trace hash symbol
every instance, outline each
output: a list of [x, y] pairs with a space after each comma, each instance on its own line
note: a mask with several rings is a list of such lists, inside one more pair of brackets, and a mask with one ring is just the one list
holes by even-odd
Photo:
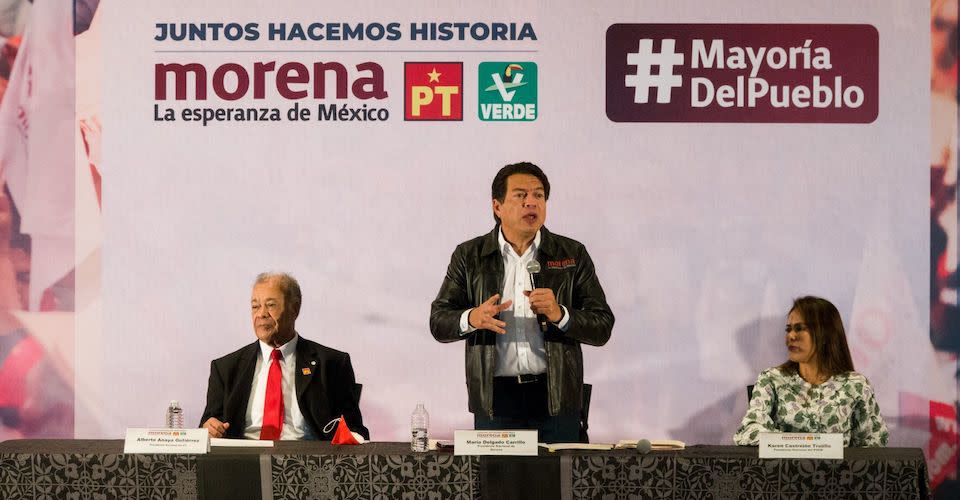
[[[661, 45], [661, 52], [653, 52], [653, 39], [640, 39], [637, 52], [627, 54], [627, 64], [637, 66], [636, 75], [626, 75], [625, 80], [626, 86], [635, 88], [634, 103], [648, 103], [649, 88], [656, 88], [656, 103], [669, 103], [673, 87], [680, 87], [683, 79], [678, 75], [673, 74], [674, 66], [683, 64], [684, 54], [675, 52], [675, 39], [663, 39]], [[652, 66], [659, 66], [659, 74], [655, 75], [651, 74]]]

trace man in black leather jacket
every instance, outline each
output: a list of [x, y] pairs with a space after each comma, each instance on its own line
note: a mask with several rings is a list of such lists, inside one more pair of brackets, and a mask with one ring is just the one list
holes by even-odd
[[[534, 164], [518, 163], [502, 168], [492, 183], [492, 204], [497, 226], [489, 233], [460, 244], [453, 253], [443, 284], [431, 307], [430, 328], [438, 342], [466, 341], [465, 365], [470, 407], [477, 429], [538, 429], [543, 442], [578, 441], [583, 381], [582, 343], [601, 346], [609, 340], [614, 320], [588, 252], [580, 242], [552, 233], [543, 227], [550, 188], [546, 175]], [[530, 262], [539, 263], [540, 271], [531, 280]]]

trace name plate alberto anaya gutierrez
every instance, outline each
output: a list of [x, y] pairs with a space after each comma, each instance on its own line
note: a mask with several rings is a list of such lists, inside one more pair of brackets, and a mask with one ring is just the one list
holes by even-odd
[[496, 455], [519, 456], [538, 456], [538, 434], [536, 430], [457, 430], [454, 434], [454, 455]]
[[843, 459], [843, 435], [839, 433], [760, 433], [759, 440], [759, 458], [802, 458], [825, 459]]
[[163, 429], [132, 428], [127, 429], [124, 450], [124, 454], [207, 454], [210, 446], [209, 434], [206, 428], [188, 429]]

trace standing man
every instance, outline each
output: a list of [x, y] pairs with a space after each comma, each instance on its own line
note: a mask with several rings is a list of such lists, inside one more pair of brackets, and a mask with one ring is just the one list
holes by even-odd
[[287, 273], [262, 273], [255, 280], [251, 300], [252, 321], [257, 341], [212, 362], [207, 395], [207, 404], [200, 424], [214, 437], [283, 440], [303, 439], [330, 440], [336, 427], [327, 423], [343, 415], [350, 429], [369, 440], [369, 433], [363, 424], [355, 387], [355, 379], [349, 355], [300, 337], [295, 330], [295, 322], [299, 314], [302, 298], [299, 283]]
[[[579, 442], [580, 415], [583, 385], [582, 343], [601, 347], [609, 340], [614, 320], [590, 257], [582, 243], [550, 232], [544, 226], [551, 184], [538, 166], [526, 162], [503, 166], [492, 182], [492, 209], [497, 224], [491, 232], [460, 244], [454, 251], [440, 290], [431, 307], [430, 327], [433, 335], [440, 342], [466, 341], [466, 373], [469, 401], [476, 429], [538, 429], [540, 442]], [[535, 260], [541, 271], [532, 280], [528, 265]]]

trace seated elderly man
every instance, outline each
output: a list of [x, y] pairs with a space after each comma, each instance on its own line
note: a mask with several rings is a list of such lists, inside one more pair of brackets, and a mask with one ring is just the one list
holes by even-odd
[[242, 438], [272, 440], [330, 440], [337, 426], [328, 424], [342, 415], [351, 430], [369, 439], [354, 392], [355, 378], [349, 355], [300, 337], [294, 329], [302, 301], [299, 283], [287, 273], [262, 273], [255, 279], [251, 299], [252, 321], [257, 341], [212, 362], [207, 394], [207, 404], [200, 422], [212, 437]]

